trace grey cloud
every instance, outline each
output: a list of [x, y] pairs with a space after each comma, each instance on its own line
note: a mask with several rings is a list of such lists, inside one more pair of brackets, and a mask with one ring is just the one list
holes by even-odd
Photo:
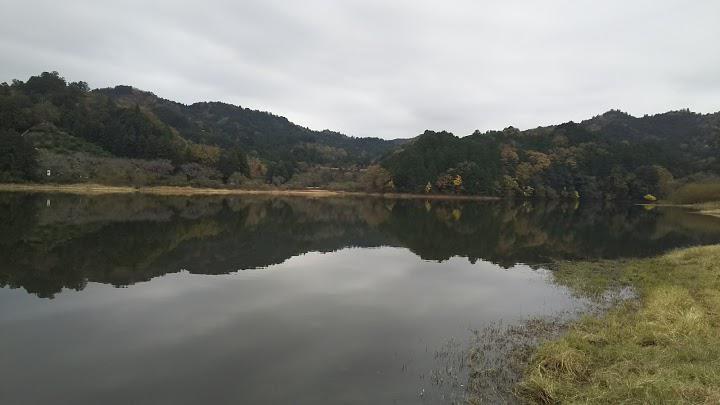
[[682, 1], [538, 1], [324, 0], [182, 1], [0, 0], [3, 22], [0, 26], [0, 80], [22, 79], [45, 70], [58, 70], [70, 80], [87, 80], [94, 88], [128, 83], [184, 103], [216, 99], [283, 115], [300, 124], [318, 129], [327, 128], [358, 136], [410, 137], [426, 129], [446, 129], [463, 136], [475, 130], [499, 129], [511, 125], [524, 128], [586, 118], [611, 108], [620, 108], [636, 115], [686, 107], [705, 113], [718, 109], [720, 53], [714, 51], [720, 36], [720, 3], [714, 0]]

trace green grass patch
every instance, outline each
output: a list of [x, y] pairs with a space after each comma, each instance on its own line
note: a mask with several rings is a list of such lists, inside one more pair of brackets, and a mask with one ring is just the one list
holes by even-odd
[[706, 246], [675, 251], [657, 258], [617, 262], [581, 263], [561, 263], [556, 270], [556, 280], [578, 294], [598, 297], [609, 288], [626, 285], [634, 287], [638, 294], [637, 300], [626, 301], [599, 318], [588, 316], [573, 324], [562, 338], [544, 343], [536, 351], [517, 390], [518, 397], [531, 403], [699, 403], [720, 403], [720, 246]]

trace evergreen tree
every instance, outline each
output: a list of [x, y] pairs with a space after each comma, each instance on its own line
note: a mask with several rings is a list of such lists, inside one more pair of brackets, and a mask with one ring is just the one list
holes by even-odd
[[37, 175], [38, 166], [36, 158], [36, 152], [32, 144], [22, 136], [16, 132], [11, 130], [0, 130], [0, 180], [13, 182], [16, 181], [28, 181], [35, 180]]

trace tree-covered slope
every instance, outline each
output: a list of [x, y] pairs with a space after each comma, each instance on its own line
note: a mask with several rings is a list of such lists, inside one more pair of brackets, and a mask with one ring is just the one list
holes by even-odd
[[146, 92], [127, 86], [116, 86], [115, 88], [99, 89], [94, 92], [108, 97], [120, 105], [129, 106], [138, 105], [166, 125], [171, 127], [184, 138], [194, 142], [222, 147], [240, 146], [252, 154], [271, 161], [281, 161], [304, 162], [314, 164], [343, 165], [354, 164], [367, 165], [392, 148], [399, 142], [383, 140], [378, 138], [358, 138], [327, 130], [315, 131], [292, 123], [287, 118], [270, 113], [219, 102], [202, 102], [186, 105], [160, 98], [151, 93]]
[[510, 127], [502, 131], [477, 132], [462, 139], [446, 132], [438, 133], [428, 131], [382, 161], [399, 190], [409, 192], [480, 193], [522, 197], [636, 199], [649, 195], [660, 196], [667, 194], [676, 179], [689, 179], [715, 176], [720, 173], [720, 113], [702, 115], [683, 110], [636, 118], [618, 111], [612, 111], [580, 123], [569, 122], [564, 124], [523, 131]]
[[450, 133], [429, 131], [411, 140], [389, 140], [350, 137], [330, 130], [316, 131], [295, 124], [281, 116], [218, 102], [206, 102], [184, 105], [129, 86], [92, 90], [83, 82], [69, 83], [58, 74], [46, 72], [28, 79], [0, 85], [0, 181], [42, 180], [56, 182], [94, 181], [110, 184], [224, 186], [264, 187], [268, 184], [290, 187], [325, 187], [421, 193], [477, 194], [529, 198], [637, 199], [661, 197], [685, 183], [716, 178], [720, 173], [720, 114], [698, 114], [685, 110], [640, 117], [613, 110], [579, 123], [572, 122], [522, 131], [509, 127], [501, 131], [476, 132], [463, 138]]
[[[289, 181], [297, 172], [316, 166], [343, 168], [366, 166], [393, 148], [398, 143], [374, 138], [356, 138], [329, 131], [315, 131], [293, 124], [285, 118], [268, 113], [217, 102], [185, 105], [167, 100], [129, 86], [92, 90], [83, 82], [69, 83], [56, 72], [46, 72], [25, 81], [16, 80], [0, 84], [0, 136], [4, 138], [3, 144], [19, 143], [19, 135], [35, 134], [16, 147], [17, 153], [28, 150], [25, 144], [30, 140], [39, 142], [36, 148], [43, 149], [45, 144], [51, 143], [55, 146], [50, 153], [40, 153], [47, 161], [42, 166], [59, 167], [62, 180], [91, 177], [93, 173], [74, 173], [71, 167], [60, 163], [69, 155], [64, 145], [56, 145], [59, 139], [75, 139], [95, 145], [109, 157], [131, 159], [161, 160], [162, 177], [173, 178], [172, 183], [191, 183], [199, 177], [202, 185], [230, 182], [237, 183], [253, 178], [258, 185], [265, 182], [279, 184]], [[37, 167], [20, 168], [0, 162], [4, 180], [33, 180], [27, 173], [39, 172]], [[73, 153], [73, 157], [81, 161], [86, 157], [84, 153]], [[118, 161], [106, 163], [111, 166]], [[167, 164], [173, 168], [166, 171]], [[154, 178], [156, 173], [148, 173]]]

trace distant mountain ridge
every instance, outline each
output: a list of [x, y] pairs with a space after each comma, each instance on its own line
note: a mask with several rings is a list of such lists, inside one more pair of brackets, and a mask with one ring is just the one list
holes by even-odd
[[[402, 140], [390, 141], [378, 138], [363, 138], [353, 137], [329, 130], [317, 131], [292, 123], [287, 118], [267, 112], [245, 108], [221, 102], [199, 102], [187, 105], [161, 98], [151, 93], [123, 85], [112, 88], [97, 89], [93, 91], [108, 97], [121, 105], [128, 107], [138, 105], [154, 115], [165, 124], [174, 128], [185, 138], [195, 142], [226, 147], [238, 145], [249, 152], [272, 159], [300, 158], [309, 160], [315, 163], [331, 163], [335, 162], [368, 164], [382, 155], [395, 145], [402, 144]], [[327, 150], [325, 155], [312, 145], [321, 145], [335, 150]]]

